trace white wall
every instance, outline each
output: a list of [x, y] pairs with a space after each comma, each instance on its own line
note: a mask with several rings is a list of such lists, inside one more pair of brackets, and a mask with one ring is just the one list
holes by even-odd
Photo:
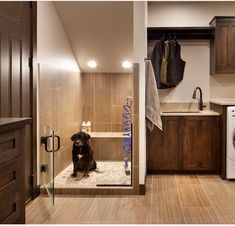
[[232, 75], [216, 75], [210, 76], [210, 94], [211, 98], [235, 98], [235, 74], [230, 74]]
[[57, 14], [53, 2], [38, 1], [37, 4], [37, 59], [38, 63], [48, 64], [62, 67], [62, 68], [78, 72], [80, 71], [79, 67], [69, 42]]
[[[190, 101], [194, 87], [198, 85], [202, 87], [205, 100], [216, 97], [230, 97], [234, 96], [235, 80], [232, 75], [223, 76], [223, 75], [209, 76], [209, 43], [194, 41], [190, 43], [185, 42], [181, 42], [182, 46], [182, 58], [186, 61], [186, 65], [184, 79], [180, 85], [175, 88], [168, 90], [160, 91], [160, 99], [166, 101]], [[235, 16], [235, 2], [148, 2], [148, 26], [153, 27], [158, 26], [162, 27], [185, 26], [209, 26], [209, 23], [214, 16]]]
[[147, 55], [147, 28], [146, 30], [147, 24], [147, 3], [142, 1], [136, 1], [132, 4], [134, 4], [134, 55], [133, 63], [139, 63], [139, 184], [145, 184], [146, 164], [146, 147], [145, 114], [145, 64], [144, 59]]
[[235, 16], [235, 2], [225, 2], [220, 2], [148, 2], [148, 27], [160, 26], [164, 27], [177, 26], [208, 26], [209, 23], [214, 16]]
[[[192, 102], [192, 94], [195, 87], [198, 86], [202, 88], [203, 94], [203, 100], [208, 102], [209, 98], [209, 41], [205, 40], [199, 41], [188, 41], [179, 41], [181, 48], [181, 58], [186, 61], [184, 76], [183, 80], [179, 84], [179, 85], [174, 88], [168, 89], [159, 89], [159, 96], [161, 102]], [[150, 50], [154, 46], [155, 42], [151, 42]]]

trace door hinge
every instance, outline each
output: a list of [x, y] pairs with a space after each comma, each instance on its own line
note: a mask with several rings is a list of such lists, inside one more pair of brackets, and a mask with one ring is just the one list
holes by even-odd
[[28, 59], [28, 67], [32, 68], [33, 63], [33, 59], [34, 58], [30, 57]]

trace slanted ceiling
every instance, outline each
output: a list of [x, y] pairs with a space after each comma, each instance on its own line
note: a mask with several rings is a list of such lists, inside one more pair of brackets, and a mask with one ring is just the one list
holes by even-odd
[[[124, 72], [130, 72], [130, 70], [124, 69], [120, 66], [123, 60], [132, 60], [133, 52], [133, 2], [117, 2], [113, 1], [107, 2], [72, 2], [62, 1], [60, 2], [54, 2], [54, 4], [66, 34], [70, 42], [75, 55], [82, 72], [113, 72], [117, 73]], [[91, 69], [87, 66], [87, 62], [91, 59], [96, 60], [98, 65], [96, 69]]]

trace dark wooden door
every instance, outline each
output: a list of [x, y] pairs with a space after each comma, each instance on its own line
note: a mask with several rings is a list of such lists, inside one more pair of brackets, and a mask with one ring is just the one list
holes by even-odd
[[[31, 80], [29, 64], [28, 64], [30, 55], [31, 21], [31, 11], [30, 2], [0, 2], [0, 76], [0, 117], [32, 117], [31, 85], [32, 81]], [[26, 126], [25, 135], [25, 188], [26, 200], [29, 200], [32, 196], [32, 187], [30, 178], [32, 174], [32, 129], [30, 125]]]
[[218, 117], [186, 117], [183, 122], [183, 135], [184, 133], [183, 140], [183, 170], [217, 170], [217, 159], [218, 137], [218, 130], [217, 132], [218, 125]]
[[163, 170], [180, 170], [182, 158], [182, 121], [181, 117], [162, 117], [163, 121], [163, 132], [156, 127], [155, 127], [152, 133], [149, 133], [149, 141], [148, 160], [147, 165], [148, 171]]

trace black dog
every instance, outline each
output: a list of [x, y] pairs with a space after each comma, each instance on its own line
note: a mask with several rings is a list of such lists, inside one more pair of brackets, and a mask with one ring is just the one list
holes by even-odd
[[71, 139], [73, 142], [72, 158], [74, 166], [73, 173], [72, 172], [71, 176], [76, 177], [78, 171], [83, 171], [84, 173], [83, 177], [87, 177], [89, 176], [88, 173], [90, 170], [96, 170], [97, 166], [96, 162], [93, 157], [93, 152], [91, 147], [89, 143], [90, 135], [86, 133], [82, 132], [78, 132], [71, 137]]

